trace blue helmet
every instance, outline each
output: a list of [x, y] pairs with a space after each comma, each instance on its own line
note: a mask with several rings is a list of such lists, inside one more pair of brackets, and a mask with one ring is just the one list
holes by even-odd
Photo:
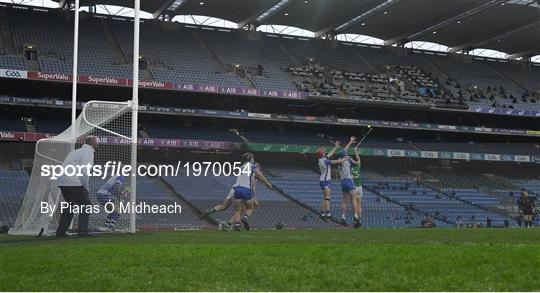
[[126, 179], [123, 175], [119, 175], [116, 179], [118, 181], [120, 181], [120, 183], [124, 184]]
[[343, 158], [347, 156], [347, 154], [345, 150], [340, 150], [337, 154], [337, 155], [339, 158]]

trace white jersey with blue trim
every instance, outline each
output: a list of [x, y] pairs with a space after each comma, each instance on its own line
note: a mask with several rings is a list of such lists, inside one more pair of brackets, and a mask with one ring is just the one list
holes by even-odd
[[318, 164], [320, 171], [320, 181], [327, 181], [331, 180], [331, 159], [330, 161], [326, 155], [318, 160]]
[[352, 179], [351, 166], [351, 165], [353, 162], [354, 161], [350, 158], [347, 159], [347, 160], [339, 164], [338, 167], [339, 174], [341, 179]]
[[114, 195], [112, 194], [113, 190], [113, 186], [117, 183], [120, 183], [122, 187], [123, 185], [125, 180], [123, 180], [123, 177], [117, 175], [113, 175], [98, 191], [99, 194], [108, 195]]
[[247, 162], [241, 166], [241, 171], [237, 178], [236, 182], [233, 187], [243, 187], [247, 188], [251, 190], [254, 179], [255, 172], [257, 168], [257, 165], [253, 163]]

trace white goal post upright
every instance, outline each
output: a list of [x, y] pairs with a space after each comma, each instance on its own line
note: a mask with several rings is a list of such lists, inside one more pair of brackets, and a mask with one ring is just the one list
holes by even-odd
[[77, 87], [78, 79], [78, 49], [79, 27], [79, 14], [80, 0], [75, 0], [74, 21], [74, 41], [73, 56], [72, 87], [72, 99], [71, 118], [72, 134], [74, 143], [77, 137], [75, 124], [76, 118]]
[[[132, 171], [135, 176], [132, 176], [131, 186], [130, 203], [134, 206], [136, 200], [137, 180], [136, 171], [137, 173], [137, 159], [138, 127], [138, 100], [139, 78], [139, 48], [140, 26], [140, 0], [134, 0], [134, 33], [133, 56], [133, 73], [132, 96], [132, 105], [131, 148], [131, 159]], [[136, 230], [136, 215], [132, 208], [130, 219], [130, 232], [134, 233]]]

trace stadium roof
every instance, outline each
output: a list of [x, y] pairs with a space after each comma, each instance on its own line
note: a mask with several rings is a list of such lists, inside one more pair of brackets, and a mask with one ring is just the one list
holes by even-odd
[[[80, 6], [99, 5], [114, 5], [124, 7], [133, 7], [133, 0], [80, 0]], [[170, 2], [172, 1], [158, 0], [141, 1], [141, 10], [151, 13], [159, 10], [162, 6], [167, 4], [164, 2]], [[73, 1], [65, 0], [52, 0], [58, 3], [62, 6]]]
[[[427, 1], [419, 0], [194, 0], [154, 0], [141, 2], [141, 9], [157, 17], [163, 14], [174, 15], [201, 15], [219, 18], [238, 23], [240, 28], [248, 24], [262, 25], [266, 24], [292, 26], [315, 32], [317, 37], [327, 34], [356, 34], [370, 36], [385, 40], [387, 45], [412, 41], [424, 41], [441, 44], [450, 47], [451, 52], [481, 48], [497, 50], [518, 57], [540, 53], [540, 0], [438, 0]], [[81, 5], [104, 4], [131, 7], [134, 0], [81, 0]], [[60, 3], [64, 3], [69, 0], [54, 0]]]

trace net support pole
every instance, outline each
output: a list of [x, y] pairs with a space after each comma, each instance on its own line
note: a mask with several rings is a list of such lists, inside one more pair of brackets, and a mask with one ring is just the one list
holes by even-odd
[[72, 99], [71, 120], [71, 124], [72, 128], [71, 133], [73, 141], [74, 143], [77, 135], [75, 126], [76, 116], [77, 89], [78, 75], [78, 50], [79, 28], [79, 12], [80, 2], [79, 0], [75, 0], [74, 21], [74, 43], [73, 51], [72, 86]]
[[[130, 199], [130, 203], [133, 208], [136, 202], [137, 180], [137, 153], [138, 131], [138, 103], [139, 75], [139, 47], [140, 25], [140, 0], [134, 0], [134, 28], [133, 61], [132, 104], [132, 116], [131, 135], [132, 139], [131, 144], [131, 157], [132, 175], [133, 173], [132, 179]], [[130, 232], [135, 234], [136, 228], [136, 215], [134, 209], [131, 209], [130, 222]]]

